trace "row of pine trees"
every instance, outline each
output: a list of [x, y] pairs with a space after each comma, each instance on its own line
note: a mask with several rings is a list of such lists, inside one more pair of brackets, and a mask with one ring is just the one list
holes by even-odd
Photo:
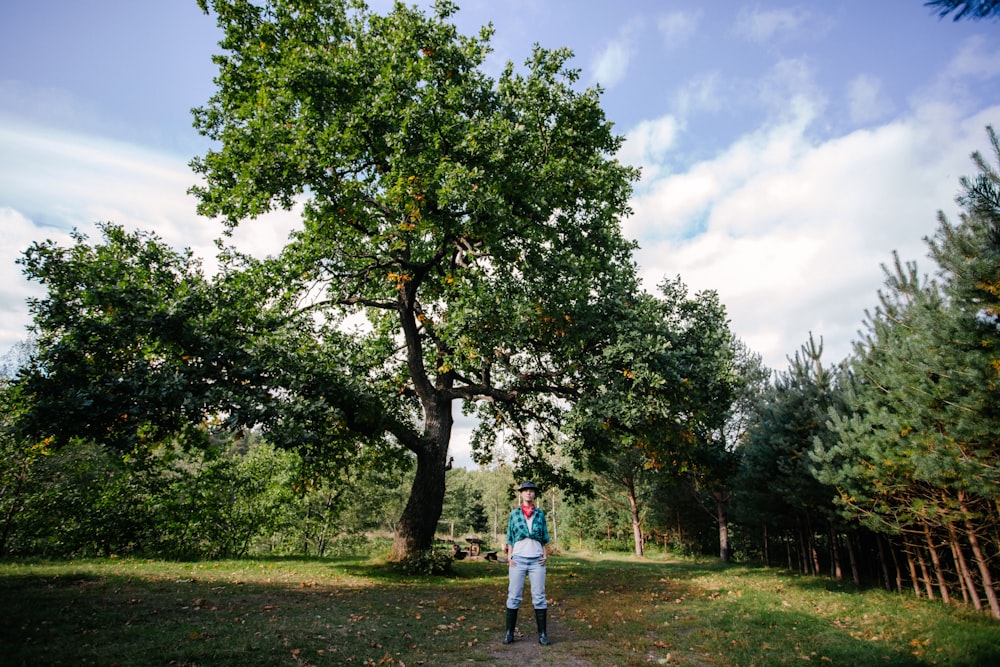
[[[959, 599], [1000, 619], [996, 588], [1000, 542], [1000, 173], [979, 154], [973, 156], [979, 175], [962, 179], [958, 202], [962, 211], [956, 223], [941, 214], [936, 236], [926, 239], [936, 272], [923, 276], [914, 262], [895, 261], [885, 268], [886, 280], [877, 307], [866, 315], [861, 335], [848, 359], [832, 369], [822, 365], [822, 345], [811, 338], [761, 398], [754, 426], [742, 448], [742, 478], [738, 481], [734, 511], [755, 536], [764, 559], [808, 572], [879, 582], [884, 586], [947, 602]], [[995, 131], [987, 129], [999, 162], [1000, 146]]]

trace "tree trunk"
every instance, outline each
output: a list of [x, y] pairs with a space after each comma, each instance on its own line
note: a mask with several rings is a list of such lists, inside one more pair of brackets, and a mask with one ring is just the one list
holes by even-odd
[[635, 554], [640, 557], [644, 555], [644, 546], [643, 535], [639, 513], [638, 503], [636, 497], [634, 481], [630, 478], [626, 484], [628, 498], [633, 531]]
[[963, 587], [964, 595], [970, 600], [977, 611], [982, 611], [982, 602], [966, 558], [956, 529], [953, 523], [949, 521], [947, 525], [955, 561], [958, 564], [960, 577], [963, 583]]
[[715, 492], [718, 527], [719, 531], [720, 557], [722, 561], [728, 563], [730, 559], [729, 534], [728, 527], [728, 515], [726, 505], [726, 496], [720, 492]]
[[[884, 588], [891, 591], [893, 588], [889, 570], [889, 566], [886, 553], [885, 540], [881, 535], [876, 534], [875, 537], [879, 555], [880, 565], [884, 582]], [[898, 575], [897, 573], [897, 589], [899, 588]]]
[[450, 401], [442, 400], [426, 408], [425, 434], [418, 451], [416, 472], [408, 501], [400, 518], [393, 544], [391, 560], [402, 560], [413, 554], [431, 549], [442, 510], [446, 486], [446, 466], [449, 442], [453, 423]]
[[833, 578], [838, 581], [843, 581], [843, 566], [841, 560], [841, 553], [839, 545], [839, 536], [835, 528], [832, 525], [829, 532], [830, 541], [831, 557], [832, 562], [831, 565]]
[[821, 564], [819, 555], [819, 551], [816, 545], [815, 535], [814, 533], [810, 533], [808, 541], [810, 553], [812, 559], [813, 573], [819, 575], [821, 572]]
[[925, 521], [924, 526], [924, 533], [931, 559], [940, 595], [945, 604], [950, 603], [950, 594], [948, 590], [939, 556], [929, 525]]
[[301, 548], [303, 557], [308, 557], [310, 537], [311, 529], [310, 530], [311, 507], [310, 503], [306, 503], [306, 510], [303, 522], [304, 527], [303, 531]]
[[979, 544], [977, 535], [969, 515], [969, 511], [964, 501], [963, 495], [960, 491], [959, 497], [960, 507], [965, 517], [965, 525], [968, 540], [979, 569], [982, 580], [982, 584], [989, 604], [992, 615], [995, 619], [1000, 619], [1000, 606], [989, 568], [989, 563]]
[[763, 558], [765, 567], [770, 567], [769, 542], [768, 528], [768, 524], [764, 522], [763, 527]]
[[799, 546], [799, 552], [798, 556], [799, 562], [799, 571], [804, 574], [811, 574], [808, 556], [808, 540], [804, 529], [800, 529], [798, 534]]
[[888, 544], [888, 548], [893, 560], [896, 574], [896, 589], [897, 593], [902, 594], [904, 581], [903, 572], [899, 562], [897, 550], [895, 549], [893, 544], [887, 540]]
[[935, 599], [933, 583], [924, 557], [922, 551], [918, 546], [913, 549], [916, 554], [924, 585], [928, 598], [932, 600]]
[[905, 547], [905, 553], [911, 578], [911, 580], [914, 590], [915, 596], [919, 598], [921, 595], [919, 584], [919, 578], [917, 574], [916, 565], [912, 551], [909, 547]]
[[557, 549], [559, 544], [558, 535], [558, 520], [556, 510], [556, 500], [555, 493], [552, 493], [551, 498], [551, 517], [552, 535], [551, 546]]
[[853, 582], [857, 586], [861, 586], [861, 580], [857, 557], [855, 547], [850, 533], [845, 533], [845, 541], [848, 552], [849, 561], [851, 569]]

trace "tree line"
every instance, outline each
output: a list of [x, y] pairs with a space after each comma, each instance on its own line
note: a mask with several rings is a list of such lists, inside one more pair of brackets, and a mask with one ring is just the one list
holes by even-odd
[[[495, 81], [481, 72], [491, 32], [462, 37], [448, 20], [456, 6], [439, 2], [430, 16], [399, 4], [383, 17], [354, 2], [302, 3], [201, 0], [223, 28], [216, 95], [195, 113], [195, 125], [216, 147], [193, 162], [200, 212], [235, 228], [276, 207], [301, 207], [303, 224], [277, 254], [258, 260], [220, 243], [220, 271], [208, 277], [190, 252], [173, 250], [153, 233], [103, 223], [97, 241], [75, 232], [72, 244], [34, 242], [19, 262], [47, 292], [30, 303], [33, 339], [3, 384], [0, 554], [158, 553], [183, 558], [282, 552], [327, 555], [386, 536], [392, 560], [403, 562], [433, 550], [446, 522], [449, 536], [500, 534], [515, 478], [532, 477], [548, 490], [563, 544], [632, 549], [641, 556], [651, 545], [772, 563], [967, 603], [1000, 617], [995, 591], [998, 505], [996, 468], [1000, 375], [1000, 176], [983, 155], [974, 155], [979, 174], [961, 181], [959, 222], [944, 219], [928, 245], [937, 270], [932, 279], [897, 258], [850, 358], [829, 366], [812, 336], [776, 375], [730, 331], [724, 306], [713, 291], [691, 294], [680, 277], [662, 279], [655, 294], [642, 290], [621, 224], [637, 172], [613, 157], [621, 144], [600, 108], [600, 90], [580, 90], [566, 51], [537, 49], [519, 69], [510, 64]], [[471, 443], [479, 471], [452, 470], [449, 456], [455, 408], [477, 419]]]

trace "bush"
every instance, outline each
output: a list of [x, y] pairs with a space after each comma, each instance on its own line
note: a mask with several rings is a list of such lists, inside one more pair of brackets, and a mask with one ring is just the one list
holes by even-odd
[[414, 553], [401, 560], [394, 563], [394, 567], [403, 574], [410, 575], [423, 575], [440, 576], [452, 573], [453, 553], [449, 551], [433, 549]]

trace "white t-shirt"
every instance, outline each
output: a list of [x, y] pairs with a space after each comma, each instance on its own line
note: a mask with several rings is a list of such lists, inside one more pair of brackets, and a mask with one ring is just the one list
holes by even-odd
[[[539, 541], [529, 538], [525, 538], [513, 544], [513, 549], [511, 557], [517, 557], [534, 558], [543, 556], [545, 552], [544, 547]], [[533, 512], [531, 517], [526, 519], [529, 533], [531, 532], [536, 514]]]

